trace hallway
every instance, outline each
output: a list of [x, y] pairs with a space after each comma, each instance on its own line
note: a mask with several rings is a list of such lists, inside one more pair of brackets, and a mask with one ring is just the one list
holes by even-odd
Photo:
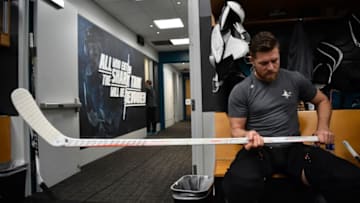
[[[89, 202], [95, 203], [136, 202], [172, 202], [170, 186], [183, 175], [191, 174], [191, 146], [163, 146], [159, 147], [131, 147], [125, 148], [98, 160], [83, 167], [79, 173], [50, 188], [56, 197], [56, 200], [51, 200], [43, 193], [36, 194], [31, 197], [26, 199], [24, 203], [57, 202], [66, 203]], [[147, 138], [190, 138], [191, 134], [190, 121], [184, 121], [175, 124], [154, 136], [150, 136]]]

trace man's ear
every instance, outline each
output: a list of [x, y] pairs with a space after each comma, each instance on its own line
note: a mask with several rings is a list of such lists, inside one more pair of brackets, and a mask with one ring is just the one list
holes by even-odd
[[255, 59], [254, 58], [254, 57], [250, 55], [248, 56], [250, 63], [252, 63], [253, 64]]

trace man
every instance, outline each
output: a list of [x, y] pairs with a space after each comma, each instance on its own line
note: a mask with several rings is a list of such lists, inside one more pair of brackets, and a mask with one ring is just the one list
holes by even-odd
[[156, 95], [154, 89], [152, 85], [152, 81], [150, 80], [146, 80], [145, 84], [146, 94], [146, 113], [147, 125], [147, 129], [148, 135], [151, 135], [156, 134], [156, 109], [157, 105], [156, 100]]
[[313, 135], [318, 136], [320, 144], [333, 144], [334, 136], [329, 127], [331, 115], [331, 104], [325, 95], [318, 90], [303, 76], [299, 73], [280, 69], [279, 41], [269, 32], [260, 32], [252, 38], [250, 45], [250, 59], [254, 69], [253, 73], [234, 87], [229, 97], [228, 112], [233, 137], [247, 137], [249, 141], [238, 154], [225, 175], [223, 183], [225, 195], [229, 202], [256, 202], [261, 198], [266, 180], [274, 173], [283, 173], [296, 182], [301, 182], [321, 192], [328, 202], [342, 202], [347, 198], [351, 199], [356, 191], [360, 191], [360, 169], [318, 147], [299, 144], [278, 144], [264, 145], [264, 136], [295, 136], [300, 134], [297, 113], [297, 106], [299, 101], [310, 102], [316, 106], [318, 118], [317, 130]]

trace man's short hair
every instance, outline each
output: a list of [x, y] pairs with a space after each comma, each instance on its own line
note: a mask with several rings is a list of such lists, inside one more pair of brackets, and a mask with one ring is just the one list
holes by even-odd
[[252, 38], [250, 44], [250, 55], [252, 56], [256, 56], [256, 53], [259, 52], [266, 52], [270, 51], [276, 47], [279, 47], [279, 43], [275, 36], [270, 32], [266, 31], [263, 31], [258, 33], [253, 37]]

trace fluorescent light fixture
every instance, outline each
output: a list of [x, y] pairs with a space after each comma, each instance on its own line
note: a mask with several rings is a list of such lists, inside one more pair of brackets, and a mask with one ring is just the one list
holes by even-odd
[[184, 45], [189, 44], [189, 38], [180, 38], [178, 39], [170, 39], [171, 43], [174, 45]]
[[165, 29], [180, 28], [184, 27], [184, 25], [181, 19], [179, 18], [175, 18], [171, 19], [165, 19], [155, 20], [153, 21], [156, 26], [160, 29]]

